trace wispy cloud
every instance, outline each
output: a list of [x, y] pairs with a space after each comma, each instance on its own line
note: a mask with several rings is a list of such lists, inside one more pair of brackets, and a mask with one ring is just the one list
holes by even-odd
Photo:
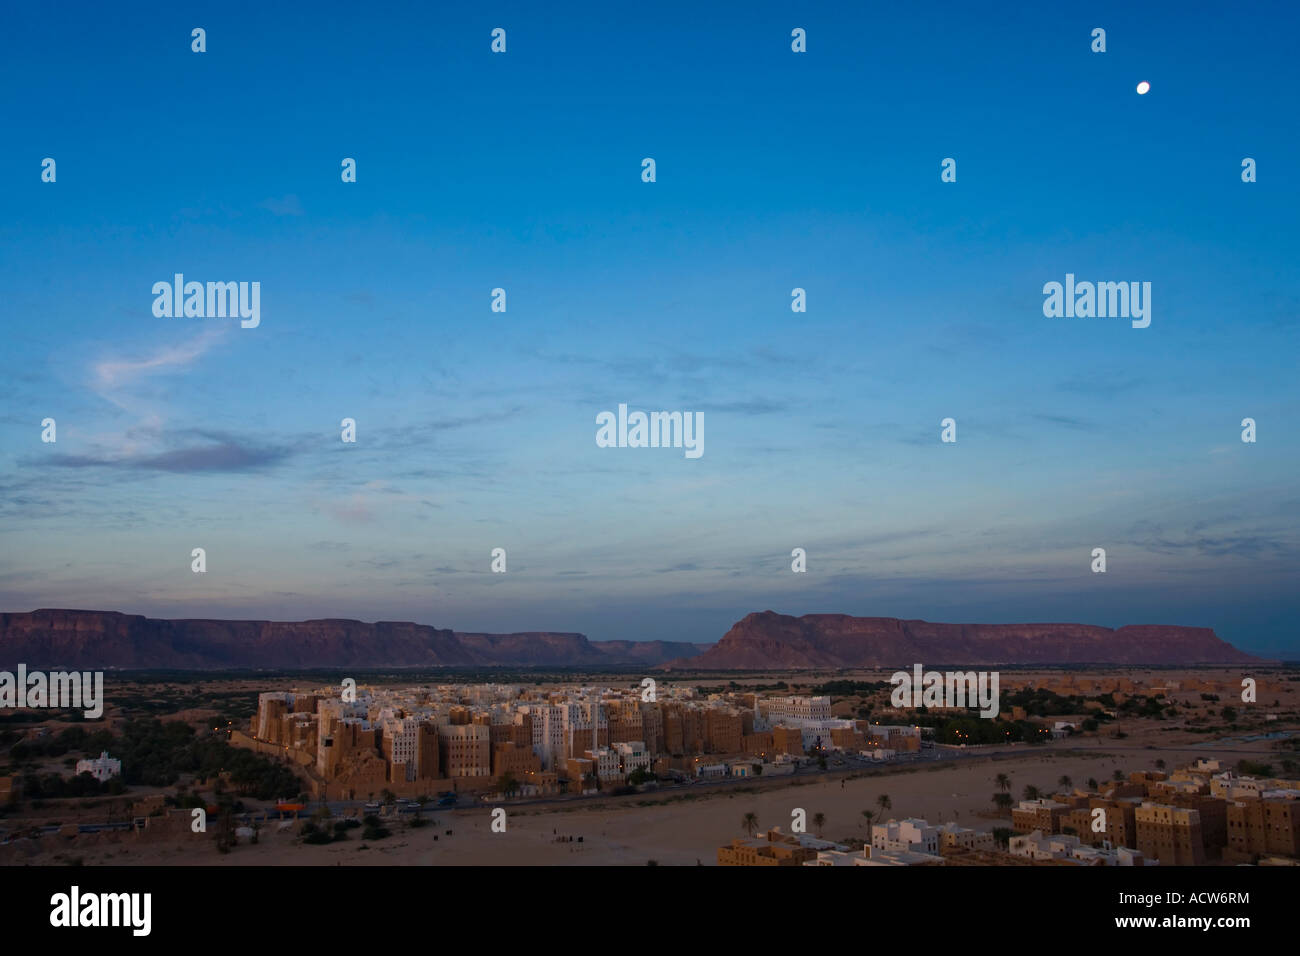
[[1142, 387], [1146, 383], [1143, 379], [1126, 372], [1113, 370], [1098, 370], [1082, 375], [1077, 375], [1057, 384], [1058, 390], [1085, 396], [1110, 396]]
[[733, 413], [745, 415], [764, 415], [782, 412], [788, 409], [788, 403], [774, 401], [758, 398], [753, 399], [724, 402], [712, 402], [696, 403], [695, 410], [722, 413]]
[[1243, 529], [1209, 534], [1206, 522], [1199, 522], [1183, 531], [1166, 531], [1164, 526], [1142, 521], [1135, 524], [1129, 534], [1132, 543], [1153, 552], [1168, 554], [1190, 552], [1211, 557], [1235, 556], [1252, 558], [1284, 554], [1293, 550], [1286, 541], [1274, 534]]
[[229, 436], [224, 436], [205, 443], [176, 448], [153, 454], [137, 455], [59, 455], [49, 456], [43, 460], [53, 466], [65, 468], [122, 468], [177, 473], [222, 472], [246, 471], [275, 464], [288, 458], [293, 450], [286, 446], [261, 446]]
[[1046, 414], [1034, 414], [1033, 418], [1046, 423], [1078, 430], [1093, 431], [1097, 430], [1097, 426], [1093, 423], [1073, 416]]
[[131, 385], [148, 375], [173, 371], [189, 366], [209, 351], [228, 331], [228, 327], [211, 326], [188, 342], [164, 347], [143, 358], [109, 358], [95, 363], [90, 387], [103, 397], [115, 404], [122, 405], [115, 392]]
[[259, 203], [260, 207], [266, 209], [276, 216], [301, 216], [305, 214], [298, 196], [293, 193], [280, 198], [271, 198]]

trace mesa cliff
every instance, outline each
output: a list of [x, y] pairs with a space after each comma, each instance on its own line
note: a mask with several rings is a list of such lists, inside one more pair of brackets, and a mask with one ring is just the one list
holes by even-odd
[[1260, 660], [1225, 643], [1209, 628], [1166, 625], [1129, 625], [1115, 629], [1081, 624], [957, 624], [835, 614], [783, 615], [769, 610], [741, 618], [715, 645], [668, 641], [593, 641], [576, 632], [525, 632], [506, 634], [461, 632], [413, 623], [324, 619], [295, 622], [201, 619], [157, 619], [106, 611], [43, 609], [25, 613], [0, 613], [0, 667], [10, 668], [20, 662], [34, 669], [258, 669], [521, 666], [582, 667], [631, 666], [702, 670], [775, 670], [902, 667], [914, 665], [1059, 665], [1063, 664], [1174, 665], [1251, 663]]
[[9, 667], [21, 662], [34, 669], [207, 669], [351, 667], [412, 667], [657, 665], [673, 658], [688, 658], [708, 646], [679, 642], [592, 642], [580, 633], [532, 632], [508, 634], [462, 633], [409, 622], [364, 622], [342, 618], [289, 622], [201, 619], [165, 620], [105, 611], [42, 609], [26, 613], [0, 613], [0, 666]]
[[1167, 625], [1129, 625], [1115, 629], [1071, 623], [1013, 624], [957, 624], [833, 614], [785, 615], [770, 611], [751, 613], [734, 625], [711, 649], [669, 666], [704, 670], [909, 667], [918, 662], [926, 665], [1083, 664], [1177, 665], [1250, 663], [1260, 660], [1229, 645], [1208, 628]]

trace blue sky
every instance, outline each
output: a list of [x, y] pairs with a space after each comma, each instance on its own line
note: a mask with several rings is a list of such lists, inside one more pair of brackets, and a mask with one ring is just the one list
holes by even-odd
[[[593, 638], [713, 640], [751, 609], [968, 620], [1202, 624], [1249, 651], [1296, 656], [1297, 455], [1297, 156], [1294, 4], [1020, 5], [1002, 8], [755, 4], [723, 10], [692, 4], [360, 8], [342, 4], [292, 14], [252, 4], [13, 9], [0, 44], [0, 265], [5, 349], [0, 350], [0, 610], [85, 606], [161, 616], [406, 619], [466, 630], [579, 629]], [[1082, 280], [1152, 282], [1152, 321], [1044, 318], [1042, 285], [1070, 272]], [[153, 316], [151, 286], [180, 272], [191, 280], [261, 282], [261, 323]], [[704, 412], [705, 451], [597, 448], [595, 415], [618, 407]], [[808, 573], [790, 572], [791, 548], [808, 549]], [[489, 573], [492, 548], [507, 549], [508, 573]], [[1090, 573], [1092, 548], [1107, 548], [1107, 574]], [[939, 421], [957, 419], [958, 442], [941, 444]], [[190, 572], [191, 548], [206, 548], [208, 573]], [[340, 182], [341, 158], [357, 159], [358, 182]], [[492, 28], [507, 30], [507, 54], [489, 52]], [[808, 53], [790, 52], [792, 28], [807, 29]], [[58, 443], [40, 442], [42, 418], [57, 419]], [[342, 418], [357, 419], [358, 443], [340, 442]], [[1240, 181], [1242, 157], [1258, 161], [1258, 183]], [[942, 158], [957, 159], [957, 183], [940, 183]], [[492, 288], [507, 289], [508, 312], [489, 311]], [[808, 312], [790, 312], [792, 288], [807, 289]], [[1090, 52], [1092, 28], [1107, 29], [1107, 53]], [[1239, 440], [1245, 416], [1258, 421], [1258, 443]], [[190, 52], [194, 26], [207, 29], [207, 53]], [[657, 182], [641, 182], [642, 157], [656, 158]], [[45, 156], [57, 160], [57, 182], [39, 181]]]

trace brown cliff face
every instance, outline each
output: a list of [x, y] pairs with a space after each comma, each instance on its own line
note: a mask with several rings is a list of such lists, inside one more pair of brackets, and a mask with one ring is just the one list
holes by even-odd
[[948, 624], [890, 618], [868, 618], [820, 613], [796, 618], [767, 611], [748, 615], [733, 626], [713, 648], [693, 658], [671, 663], [693, 669], [773, 669], [875, 667], [901, 667], [921, 663], [927, 665], [1038, 664], [1130, 664], [1134, 665], [1250, 663], [1259, 660], [1222, 641], [1208, 628], [1155, 625], [1126, 626], [1116, 629], [1077, 624]]
[[114, 612], [46, 609], [25, 613], [0, 613], [0, 667], [11, 668], [21, 661], [31, 668], [212, 669], [266, 668], [472, 666], [567, 666], [659, 663], [699, 652], [696, 645], [666, 642], [611, 642], [609, 649], [576, 633], [531, 632], [500, 635], [456, 632], [408, 622], [363, 622], [338, 618], [297, 622], [153, 619]]
[[1113, 629], [1077, 624], [949, 624], [837, 615], [786, 616], [770, 611], [746, 615], [713, 647], [679, 642], [590, 641], [578, 633], [530, 632], [511, 634], [460, 633], [407, 622], [365, 622], [337, 619], [292, 622], [152, 619], [109, 611], [40, 610], [28, 613], [0, 613], [0, 667], [11, 668], [21, 661], [33, 668], [203, 669], [351, 667], [592, 666], [665, 664], [700, 669], [798, 669], [963, 664], [1197, 664], [1250, 663], [1259, 659], [1231, 647], [1207, 628], [1143, 625]]

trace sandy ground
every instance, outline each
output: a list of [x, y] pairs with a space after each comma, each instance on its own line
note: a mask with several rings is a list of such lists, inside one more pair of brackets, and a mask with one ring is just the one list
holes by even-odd
[[349, 830], [347, 842], [315, 847], [296, 842], [297, 825], [279, 832], [274, 825], [263, 831], [257, 845], [242, 843], [227, 855], [217, 853], [210, 833], [160, 843], [129, 837], [78, 838], [60, 846], [52, 842], [29, 862], [56, 863], [54, 856], [79, 857], [87, 864], [252, 865], [644, 865], [652, 858], [662, 865], [716, 865], [716, 848], [745, 833], [740, 823], [745, 813], [754, 812], [761, 828], [780, 826], [788, 830], [794, 808], [805, 809], [811, 833], [813, 815], [824, 813], [826, 839], [865, 838], [868, 831], [861, 811], [869, 809], [881, 816], [876, 800], [885, 793], [893, 804], [883, 818], [922, 817], [935, 824], [949, 820], [981, 830], [1010, 824], [990, 816], [997, 773], [1007, 773], [1017, 801], [1028, 783], [1052, 793], [1063, 774], [1082, 787], [1090, 776], [1105, 781], [1116, 771], [1152, 770], [1158, 758], [1172, 768], [1202, 757], [1218, 756], [1233, 763], [1246, 753], [1209, 747], [1151, 750], [1102, 741], [1094, 751], [1027, 749], [1005, 757], [928, 764], [853, 780], [809, 778], [773, 789], [739, 793], [725, 789], [704, 791], [694, 798], [636, 807], [634, 798], [594, 805], [582, 803], [507, 807], [507, 832], [491, 832], [491, 809], [428, 813], [429, 825], [415, 830], [395, 821], [391, 837], [365, 845], [358, 830]]

